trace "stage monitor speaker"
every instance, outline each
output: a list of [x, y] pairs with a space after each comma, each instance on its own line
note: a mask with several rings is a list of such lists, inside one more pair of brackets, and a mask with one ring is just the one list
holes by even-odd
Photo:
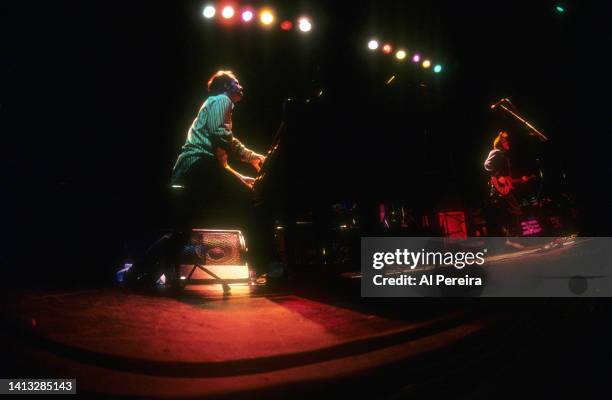
[[245, 239], [240, 230], [223, 230], [201, 229], [193, 229], [189, 244], [184, 248], [183, 255], [183, 259], [180, 268], [180, 275], [191, 280], [204, 280], [212, 278], [199, 268], [193, 269], [194, 264], [204, 265], [208, 269], [223, 279], [249, 279], [249, 272], [246, 255], [247, 251]]

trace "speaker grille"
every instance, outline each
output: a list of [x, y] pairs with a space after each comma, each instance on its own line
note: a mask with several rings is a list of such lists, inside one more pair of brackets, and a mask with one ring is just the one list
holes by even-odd
[[245, 250], [244, 240], [240, 231], [214, 230], [194, 229], [191, 236], [190, 247], [193, 247], [193, 255], [197, 257], [198, 262], [208, 265], [243, 265], [246, 263], [245, 256]]

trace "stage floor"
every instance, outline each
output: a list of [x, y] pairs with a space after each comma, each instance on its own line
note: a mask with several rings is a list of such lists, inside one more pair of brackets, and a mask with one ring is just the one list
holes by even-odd
[[[554, 326], [573, 312], [574, 303], [540, 300], [505, 301], [498, 299], [426, 299], [412, 298], [368, 299], [359, 297], [359, 279], [341, 279], [341, 284], [302, 285], [273, 290], [249, 285], [233, 285], [231, 296], [225, 297], [219, 285], [190, 285], [181, 293], [165, 293], [163, 289], [139, 292], [117, 287], [82, 290], [44, 290], [16, 291], [4, 301], [2, 310], [3, 328], [1, 336], [6, 352], [2, 366], [4, 376], [21, 377], [76, 378], [79, 393], [98, 398], [137, 396], [146, 398], [267, 397], [309, 397], [314, 395], [347, 393], [347, 387], [359, 394], [374, 389], [373, 382], [382, 384], [375, 393], [394, 393], [427, 387], [433, 376], [442, 379], [467, 368], [485, 368], [491, 358], [499, 364], [503, 352], [514, 352], [521, 343], [534, 342], [548, 330], [567, 332]], [[589, 318], [583, 311], [575, 311], [576, 318]]]
[[487, 318], [475, 318], [453, 307], [441, 307], [430, 317], [423, 318], [423, 313], [408, 310], [397, 318], [376, 315], [353, 305], [288, 293], [259, 293], [251, 287], [234, 285], [231, 298], [225, 297], [218, 286], [190, 286], [177, 297], [170, 297], [162, 292], [139, 294], [121, 288], [24, 294], [6, 310], [14, 335], [7, 335], [14, 371], [36, 371], [37, 376], [77, 377], [79, 391], [91, 394], [177, 398], [240, 394], [298, 383], [347, 377], [448, 346], [473, 334], [487, 324]]

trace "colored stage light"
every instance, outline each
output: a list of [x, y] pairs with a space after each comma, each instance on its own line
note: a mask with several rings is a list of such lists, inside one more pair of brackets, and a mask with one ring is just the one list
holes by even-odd
[[434, 73], [440, 73], [442, 70], [442, 66], [440, 64], [436, 64], [438, 65], [435, 65], [433, 69]]
[[260, 20], [262, 24], [267, 25], [271, 25], [274, 21], [275, 18], [273, 14], [270, 10], [263, 10], [260, 14]]
[[557, 5], [555, 8], [557, 12], [562, 13], [564, 13], [566, 8], [561, 5]]
[[303, 32], [307, 32], [311, 31], [312, 27], [312, 24], [309, 19], [305, 17], [301, 17], [298, 21], [298, 26], [299, 30]]
[[383, 53], [386, 54], [390, 54], [392, 52], [393, 48], [390, 44], [386, 43], [388, 44], [383, 45], [382, 50]]
[[402, 50], [398, 50], [395, 55], [398, 60], [402, 60], [406, 58], [406, 51]]
[[242, 12], [242, 19], [244, 22], [248, 22], [252, 21], [253, 17], [254, 16], [252, 11], [250, 10], [246, 10]]
[[288, 31], [292, 29], [293, 25], [291, 21], [285, 20], [280, 24], [280, 28], [283, 30]]
[[424, 60], [422, 64], [423, 68], [428, 68], [432, 65], [431, 64], [430, 60]]
[[368, 48], [371, 50], [376, 50], [379, 46], [379, 42], [373, 39], [368, 42]]
[[203, 16], [208, 19], [212, 18], [215, 16], [216, 12], [215, 7], [210, 5], [209, 5], [205, 7], [203, 11]]
[[412, 61], [416, 63], [418, 63], [420, 61], [421, 57], [419, 54], [414, 54], [412, 58]]
[[227, 19], [231, 19], [234, 15], [235, 13], [234, 8], [230, 6], [227, 6], [222, 9], [222, 14], [223, 18]]

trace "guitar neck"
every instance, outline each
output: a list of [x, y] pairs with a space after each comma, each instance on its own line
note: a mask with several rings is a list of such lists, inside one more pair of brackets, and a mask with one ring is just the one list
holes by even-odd
[[[510, 179], [512, 183], [521, 183], [523, 182], [522, 178], [512, 178]], [[527, 177], [527, 179], [528, 181], [536, 177], [535, 175], [531, 175]]]

